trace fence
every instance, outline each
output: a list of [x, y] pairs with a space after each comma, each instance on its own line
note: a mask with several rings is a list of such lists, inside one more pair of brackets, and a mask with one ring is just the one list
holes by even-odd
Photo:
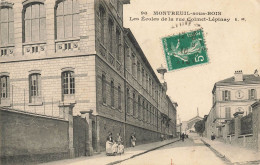
[[252, 113], [249, 113], [248, 115], [241, 118], [241, 135], [248, 134], [252, 134], [253, 132]]
[[[42, 93], [36, 89], [34, 95], [38, 95], [36, 96], [31, 96], [28, 88], [20, 88], [19, 86], [11, 85], [10, 84], [10, 89], [7, 94], [6, 96], [8, 97], [4, 98], [0, 98], [0, 106], [2, 106], [17, 110], [18, 111], [23, 111], [29, 113], [42, 115], [52, 117], [64, 119], [67, 119], [67, 113], [64, 108], [64, 106], [60, 106], [64, 103], [56, 97], [57, 98], [51, 97], [45, 97], [44, 93]], [[50, 96], [52, 95], [47, 95]]]

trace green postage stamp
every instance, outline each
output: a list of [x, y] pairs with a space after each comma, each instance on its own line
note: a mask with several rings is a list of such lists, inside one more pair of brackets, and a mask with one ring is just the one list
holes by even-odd
[[206, 46], [204, 40], [203, 32], [202, 28], [197, 30], [191, 31], [185, 33], [181, 33], [177, 35], [168, 36], [163, 38], [162, 37], [162, 42], [168, 68], [169, 71], [183, 68], [202, 64], [209, 62], [208, 58]]

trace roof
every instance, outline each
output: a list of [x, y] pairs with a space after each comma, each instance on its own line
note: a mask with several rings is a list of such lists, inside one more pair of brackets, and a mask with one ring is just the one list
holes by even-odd
[[146, 66], [153, 76], [156, 82], [157, 80], [158, 84], [161, 84], [160, 81], [154, 71], [146, 57], [143, 52], [140, 46], [132, 32], [129, 28], [124, 28], [126, 34], [137, 50], [139, 52], [140, 56], [145, 64], [146, 64]]
[[222, 86], [235, 85], [239, 85], [254, 84], [260, 84], [260, 76], [256, 76], [253, 74], [244, 74], [243, 77], [243, 81], [234, 81], [234, 76], [228, 78], [220, 81], [216, 82], [213, 88], [212, 92], [213, 94], [216, 88], [216, 86]]
[[217, 85], [237, 85], [252, 84], [260, 84], [260, 76], [255, 76], [254, 74], [251, 74], [247, 75], [243, 75], [243, 81], [234, 81], [234, 76], [220, 81], [215, 84]]
[[189, 123], [197, 119], [198, 120], [203, 120], [203, 118], [199, 116], [196, 116], [194, 117], [189, 120], [188, 119], [188, 123]]

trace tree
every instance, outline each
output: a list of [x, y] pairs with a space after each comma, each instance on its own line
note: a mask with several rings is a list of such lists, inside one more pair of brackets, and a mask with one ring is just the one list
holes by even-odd
[[203, 134], [203, 133], [205, 129], [205, 121], [203, 120], [199, 120], [201, 121], [197, 121], [194, 126], [197, 133], [202, 134]]

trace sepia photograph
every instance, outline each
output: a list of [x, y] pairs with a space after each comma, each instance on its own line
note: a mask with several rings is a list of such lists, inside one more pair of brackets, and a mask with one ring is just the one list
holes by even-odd
[[149, 165], [260, 165], [260, 160], [260, 0], [254, 0], [180, 0], [0, 0], [0, 165]]

